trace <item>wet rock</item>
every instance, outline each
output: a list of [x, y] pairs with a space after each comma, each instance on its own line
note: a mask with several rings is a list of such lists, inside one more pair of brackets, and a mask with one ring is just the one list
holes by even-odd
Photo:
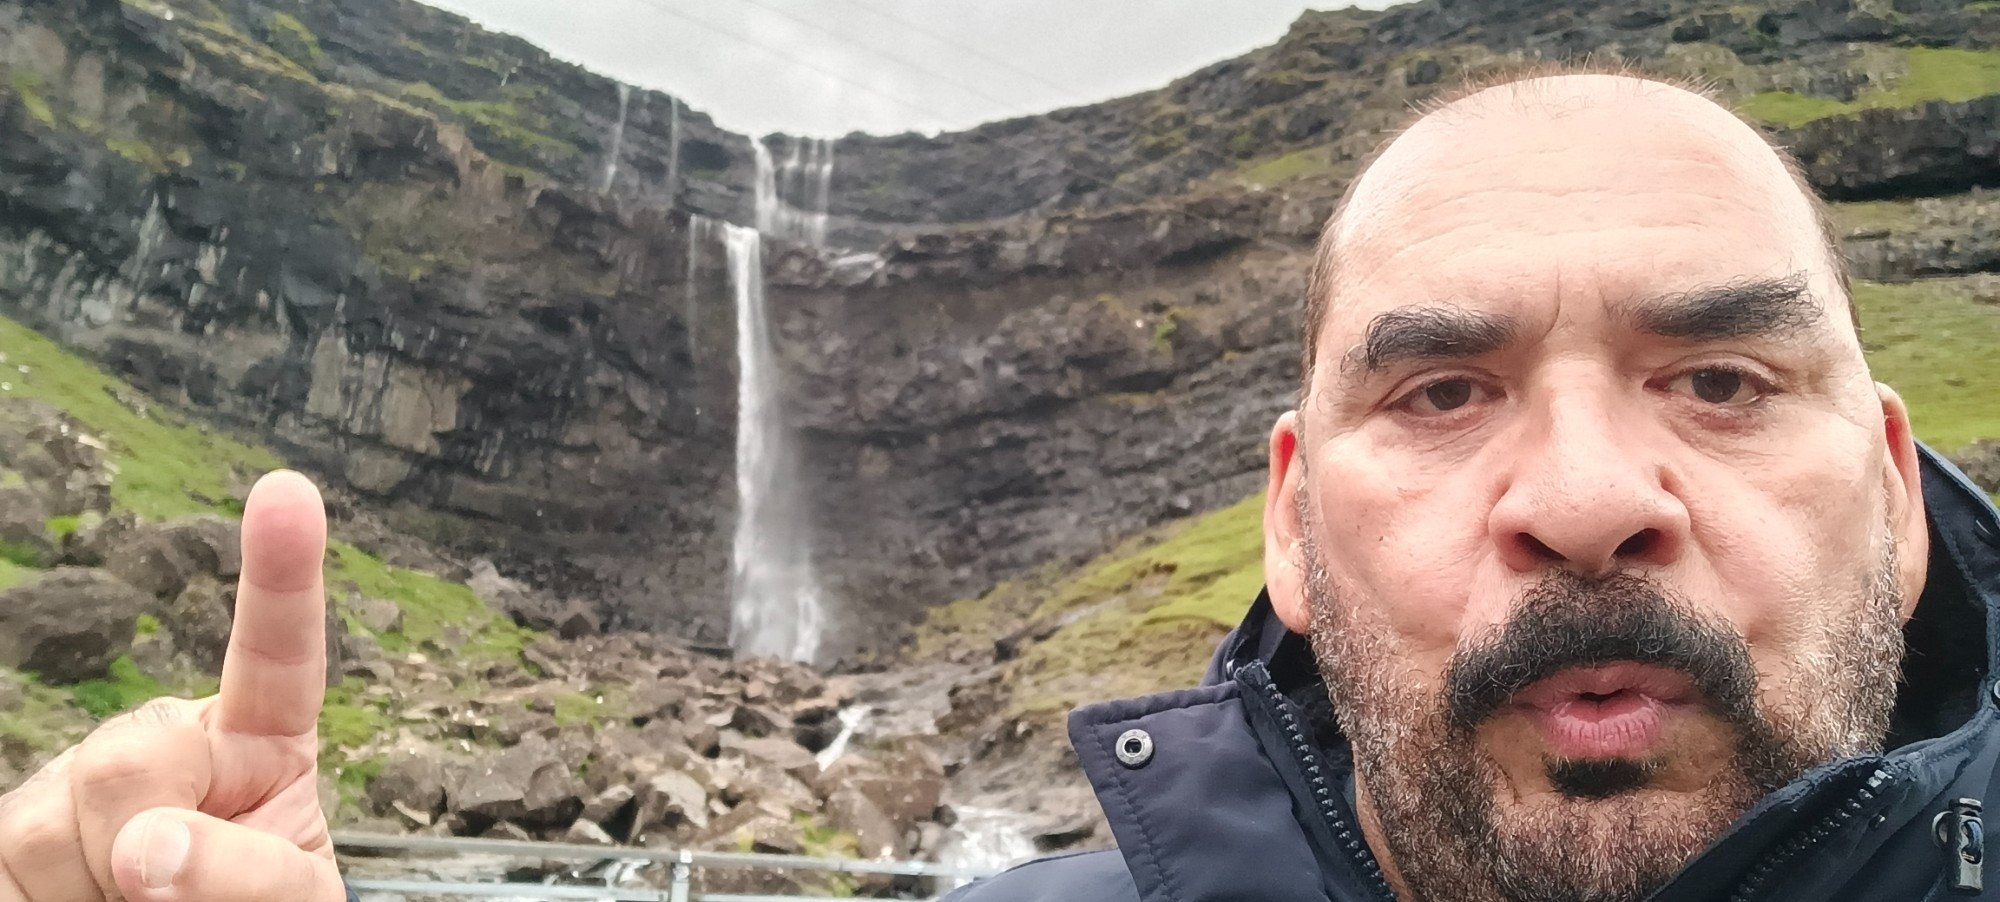
[[106, 676], [109, 663], [130, 651], [138, 616], [155, 607], [154, 599], [102, 570], [64, 567], [47, 573], [26, 584], [0, 592], [0, 666], [37, 673], [48, 682], [69, 683]]

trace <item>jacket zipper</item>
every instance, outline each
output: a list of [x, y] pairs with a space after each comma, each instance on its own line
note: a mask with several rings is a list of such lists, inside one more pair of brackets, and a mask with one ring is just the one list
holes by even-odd
[[1307, 737], [1291, 704], [1260, 663], [1242, 667], [1243, 673], [1269, 700], [1295, 760], [1300, 763], [1320, 814], [1331, 829], [1339, 846], [1360, 871], [1368, 876], [1378, 898], [1392, 901], [1395, 897], [1377, 862], [1369, 851], [1357, 828], [1350, 825], [1337, 806], [1334, 794], [1340, 790], [1330, 784], [1318, 752]]
[[1768, 855], [1748, 874], [1735, 893], [1731, 895], [1730, 902], [1751, 902], [1769, 878], [1780, 866], [1822, 842], [1855, 818], [1869, 802], [1873, 801], [1890, 776], [1886, 768], [1877, 767], [1859, 790], [1837, 809], [1825, 816], [1805, 833], [1796, 836]]

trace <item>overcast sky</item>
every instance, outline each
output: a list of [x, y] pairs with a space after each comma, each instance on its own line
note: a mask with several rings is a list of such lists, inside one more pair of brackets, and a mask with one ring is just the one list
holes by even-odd
[[[628, 83], [676, 94], [723, 126], [740, 132], [837, 136], [856, 130], [878, 133], [948, 130], [1153, 89], [1199, 67], [1274, 42], [1304, 9], [1356, 5], [1350, 2], [1294, 0], [424, 0], [475, 19], [489, 28], [520, 35], [560, 56]], [[1359, 5], [1380, 8], [1390, 0], [1363, 0]]]

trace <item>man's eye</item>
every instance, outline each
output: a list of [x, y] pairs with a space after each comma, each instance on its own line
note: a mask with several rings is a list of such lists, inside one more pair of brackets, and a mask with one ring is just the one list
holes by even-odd
[[1761, 397], [1762, 391], [1753, 379], [1739, 370], [1711, 367], [1691, 371], [1675, 378], [1669, 385], [1670, 390], [1682, 393], [1709, 404], [1733, 406], [1751, 403]]
[[1416, 414], [1435, 414], [1452, 412], [1484, 398], [1484, 390], [1471, 380], [1464, 378], [1449, 378], [1427, 384], [1412, 391], [1398, 403]]

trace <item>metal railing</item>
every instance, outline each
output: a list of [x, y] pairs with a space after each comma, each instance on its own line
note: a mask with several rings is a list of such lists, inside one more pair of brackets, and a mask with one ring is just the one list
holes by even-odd
[[784, 870], [959, 879], [975, 879], [996, 873], [995, 869], [958, 867], [922, 861], [837, 859], [796, 855], [720, 852], [522, 841], [336, 832], [333, 838], [337, 849], [482, 855], [505, 859], [599, 862], [609, 860], [667, 864], [671, 869], [671, 884], [666, 891], [625, 887], [530, 883], [354, 878], [347, 882], [356, 892], [416, 896], [442, 896], [609, 902], [788, 902], [811, 897], [697, 893], [691, 891], [693, 869]]

